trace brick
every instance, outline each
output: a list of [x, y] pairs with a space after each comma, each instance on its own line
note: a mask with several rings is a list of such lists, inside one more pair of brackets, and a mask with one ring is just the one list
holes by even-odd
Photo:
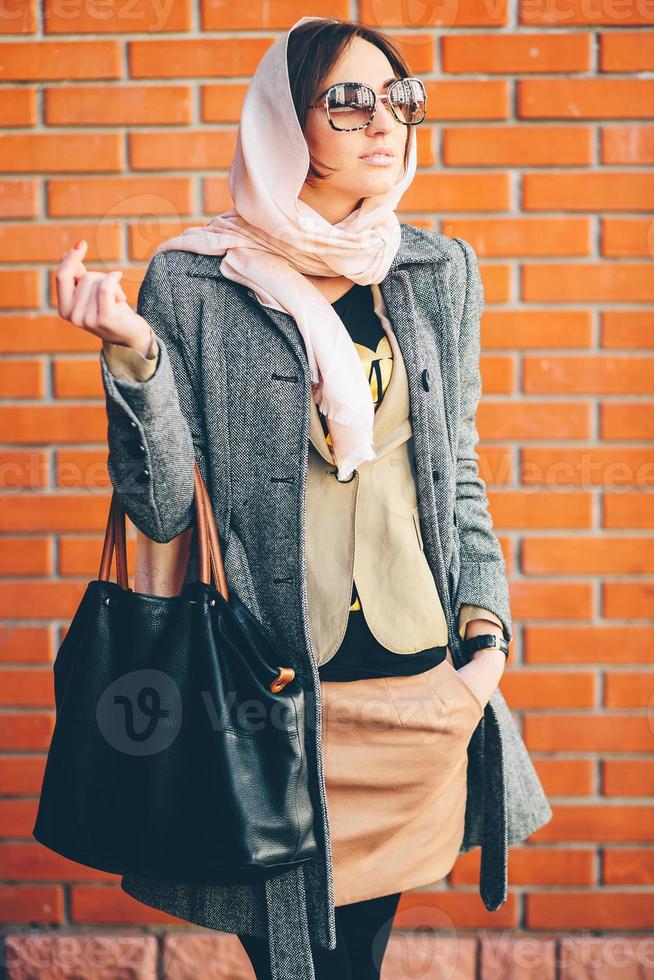
[[[624, 980], [637, 980], [651, 970], [652, 944], [651, 936], [621, 936], [611, 935], [606, 937], [576, 936], [562, 937], [559, 947], [559, 954], [563, 969], [562, 977], [566, 980], [586, 980], [590, 973], [598, 980], [613, 980], [617, 971]], [[613, 904], [606, 911], [611, 911]]]
[[36, 180], [28, 178], [6, 179], [0, 180], [0, 217], [7, 219], [14, 218], [35, 217], [38, 213], [39, 207], [38, 192], [39, 186]]
[[601, 791], [603, 796], [654, 796], [654, 759], [615, 759], [609, 758], [602, 761]]
[[[94, 229], [86, 224], [61, 224], [43, 225], [35, 222], [12, 225], [5, 225], [0, 230], [0, 261], [8, 263], [13, 262], [50, 262], [54, 264], [53, 275], [64, 253], [70, 249], [78, 238], [85, 237], [88, 243], [87, 256], [84, 264], [88, 271], [103, 271], [94, 269], [93, 264], [98, 260], [108, 261], [119, 256], [121, 248], [121, 238], [120, 229], [115, 225], [107, 223]], [[27, 327], [37, 322], [35, 317], [21, 317], [17, 319]], [[7, 343], [5, 350], [30, 349]], [[47, 325], [46, 317], [41, 317], [41, 329]], [[16, 318], [12, 316], [12, 322], [16, 324]], [[60, 323], [66, 322], [57, 317]]]
[[192, 28], [191, 0], [177, 0], [173, 3], [153, 4], [143, 0], [133, 0], [128, 4], [107, 5], [81, 2], [63, 5], [54, 0], [45, 0], [43, 16], [44, 29], [47, 34], [98, 34], [183, 32]]
[[581, 439], [589, 436], [589, 405], [581, 402], [545, 402], [525, 401], [511, 402], [496, 400], [492, 402], [481, 401], [478, 412], [478, 426], [481, 437], [487, 439], [524, 439], [543, 438], [562, 439]]
[[119, 935], [99, 931], [95, 934], [83, 934], [67, 929], [56, 933], [43, 933], [35, 930], [7, 935], [5, 943], [5, 955], [10, 964], [6, 980], [58, 980], [63, 976], [97, 980], [120, 976], [122, 980], [157, 980], [157, 940], [155, 936], [137, 935]]
[[413, 182], [404, 194], [400, 203], [401, 209], [410, 210], [415, 209], [420, 201], [423, 209], [436, 211], [448, 210], [455, 211], [489, 211], [506, 210], [509, 206], [509, 186], [506, 174], [440, 174], [417, 174]]
[[18, 44], [11, 42], [0, 43], [0, 61], [3, 81], [48, 81], [59, 80], [69, 82], [74, 79], [81, 81], [85, 79], [115, 79], [121, 76], [121, 50], [119, 44], [113, 41], [48, 41], [31, 41]]
[[61, 179], [48, 181], [47, 191], [48, 211], [50, 216], [65, 217], [98, 216], [106, 220], [109, 215], [114, 218], [123, 217], [133, 217], [139, 219], [157, 217], [174, 218], [182, 214], [190, 214], [193, 210], [193, 195], [191, 179], [185, 178], [155, 178], [149, 177], [109, 178], [105, 177], [80, 180]]
[[[21, 750], [47, 750], [51, 738], [54, 720], [50, 713], [36, 711], [16, 713], [8, 711], [2, 713], [0, 720], [0, 750], [13, 752]], [[2, 904], [2, 898], [0, 897], [0, 908]], [[0, 896], [2, 890], [0, 886]]]
[[513, 710], [524, 710], [544, 708], [592, 708], [596, 703], [596, 677], [588, 672], [576, 672], [568, 671], [557, 673], [551, 670], [544, 671], [516, 669], [507, 668], [501, 680], [502, 693]]
[[577, 263], [557, 264], [553, 263], [523, 264], [521, 271], [521, 298], [526, 302], [654, 302], [654, 280], [651, 263], [604, 262], [600, 263]]
[[641, 119], [654, 117], [654, 81], [647, 79], [623, 78], [605, 78], [561, 79], [549, 77], [545, 79], [525, 79], [517, 81], [517, 118], [573, 118], [577, 121], [584, 119], [636, 118]]
[[29, 842], [6, 842], [0, 844], [0, 863], [8, 878], [23, 881], [37, 881], [41, 879], [56, 879], [60, 881], [114, 881], [115, 876], [68, 859], [47, 847], [33, 840]]
[[[620, 528], [629, 529], [654, 527], [654, 508], [651, 495], [647, 493], [612, 493], [604, 495], [602, 502], [602, 526], [611, 529]], [[654, 482], [654, 466], [651, 473]]]
[[[0, 823], [4, 834], [13, 837], [31, 838], [37, 813], [38, 799], [6, 799], [0, 798]], [[41, 747], [41, 753], [37, 758], [42, 759], [44, 765], [47, 745]]]
[[[9, 399], [32, 398], [38, 398], [43, 396], [45, 392], [44, 364], [35, 360], [27, 360], [13, 359], [0, 362], [0, 389], [3, 398]], [[0, 274], [0, 289], [3, 276]], [[25, 279], [20, 275], [18, 279]]]
[[603, 870], [602, 883], [609, 886], [627, 885], [646, 886], [654, 885], [654, 851], [641, 848], [603, 848], [601, 853]]
[[[614, 711], [603, 715], [589, 711], [584, 713], [548, 714], [542, 713], [527, 715], [524, 719], [524, 737], [531, 751], [618, 752], [641, 752], [646, 753], [651, 751], [652, 735], [647, 717], [643, 714], [629, 713]], [[642, 820], [646, 822], [654, 816], [654, 808], [643, 807]], [[651, 831], [646, 831], [648, 839], [654, 840], [654, 821], [651, 821]], [[612, 816], [607, 806], [603, 815], [608, 821]], [[640, 828], [637, 840], [644, 831]], [[638, 833], [635, 826], [631, 833]], [[580, 839], [585, 839], [585, 830]]]
[[625, 173], [607, 172], [525, 174], [523, 180], [523, 208], [528, 211], [536, 210], [591, 211], [640, 211], [654, 208], [654, 177], [651, 173], [630, 171]]
[[[596, 791], [595, 782], [595, 763], [591, 759], [566, 757], [562, 758], [546, 757], [534, 757], [532, 759], [547, 796], [572, 796], [577, 797], [594, 795]], [[564, 853], [570, 853], [568, 848]]]
[[207, 123], [232, 123], [237, 125], [240, 119], [243, 103], [248, 85], [241, 82], [228, 82], [203, 85], [200, 86], [200, 119]]
[[[602, 602], [603, 614], [605, 618], [616, 617], [622, 619], [626, 618], [635, 619], [651, 619], [651, 611], [654, 601], [654, 581], [627, 582], [611, 581], [602, 584]], [[651, 629], [648, 641], [651, 645]]]
[[[643, 901], [643, 896], [638, 893], [597, 891], [564, 892], [552, 891], [547, 893], [526, 895], [526, 923], [529, 929], [559, 929], [570, 930], [593, 929], [649, 929], [654, 922], [654, 908], [651, 902]], [[576, 972], [572, 972], [571, 967], [566, 967], [566, 977], [581, 978], [587, 975], [587, 951]], [[601, 975], [593, 969], [593, 978], [602, 975], [608, 979], [611, 975], [608, 970], [613, 970], [612, 960], [615, 955], [615, 950]], [[602, 940], [594, 945], [601, 950]], [[588, 938], [584, 938], [584, 945], [592, 941]], [[637, 973], [631, 972], [635, 980]], [[562, 943], [568, 943], [564, 936]]]
[[3, 11], [2, 20], [2, 33], [15, 35], [35, 33], [37, 29], [37, 24], [36, 5], [24, 2], [12, 5], [8, 5]]
[[606, 486], [614, 490], [620, 487], [638, 487], [649, 472], [654, 479], [654, 454], [650, 448], [606, 447], [589, 444], [574, 448], [525, 446], [521, 454], [520, 480], [527, 485], [542, 485], [556, 488], [559, 493], [578, 486]]
[[481, 969], [484, 980], [542, 980], [557, 980], [556, 959], [556, 939], [544, 939], [521, 936], [507, 940], [504, 936], [488, 936], [481, 942]]
[[650, 658], [647, 648], [651, 639], [651, 632], [646, 627], [634, 626], [612, 626], [609, 622], [599, 625], [529, 626], [524, 630], [523, 643], [523, 662], [530, 664], [550, 663], [565, 664], [587, 664], [595, 666], [598, 661], [609, 664], [629, 664], [648, 663]]
[[592, 342], [592, 316], [589, 310], [500, 310], [486, 309], [482, 321], [482, 348], [487, 349], [508, 349], [515, 351], [533, 348], [589, 348]]
[[593, 503], [592, 497], [586, 493], [568, 493], [564, 496], [559, 492], [540, 491], [539, 493], [503, 491], [492, 495], [492, 512], [494, 525], [498, 528], [524, 529], [537, 528], [561, 528], [580, 529], [592, 527]]
[[111, 489], [111, 484], [109, 478], [107, 464], [108, 451], [104, 449], [98, 450], [59, 449], [55, 454], [54, 473], [54, 486], [64, 488], [102, 488]]
[[121, 142], [117, 135], [96, 133], [55, 135], [49, 133], [29, 134], [5, 134], [0, 142], [0, 169], [7, 172], [68, 172], [117, 171], [123, 169]]
[[654, 236], [652, 230], [652, 222], [647, 219], [617, 218], [607, 218], [601, 220], [601, 252], [603, 256], [612, 257], [644, 257], [651, 258], [654, 251]]
[[619, 72], [651, 71], [654, 60], [654, 31], [624, 32], [616, 30], [599, 35], [599, 60], [600, 70], [606, 72], [614, 71]]
[[491, 166], [578, 165], [589, 164], [592, 160], [592, 132], [589, 127], [521, 126], [504, 126], [445, 128], [443, 132], [443, 163], [449, 166]]
[[[60, 539], [58, 573], [63, 576], [71, 576], [84, 577], [89, 579], [96, 578], [99, 567], [104, 535], [91, 538], [80, 538], [66, 537]], [[133, 571], [136, 566], [136, 540], [131, 540], [126, 543], [128, 569]]]
[[[0, 918], [5, 925], [10, 924], [25, 923], [62, 924], [64, 915], [64, 900], [63, 889], [56, 885], [2, 885], [0, 889]], [[4, 954], [5, 962], [9, 952], [5, 946]]]
[[441, 38], [442, 64], [443, 71], [453, 73], [460, 72], [492, 74], [497, 73], [550, 73], [586, 71], [591, 69], [591, 35], [573, 34], [546, 34], [530, 33], [503, 34], [445, 35]]
[[[569, 218], [499, 217], [494, 216], [487, 218], [456, 218], [443, 220], [441, 228], [442, 233], [463, 238], [471, 244], [479, 256], [507, 257], [544, 256], [588, 256], [591, 250], [591, 224], [587, 217]], [[545, 315], [535, 311], [529, 311], [529, 317], [558, 315], [549, 309]], [[550, 346], [561, 346], [558, 342]]]
[[44, 91], [44, 121], [51, 126], [81, 126], [85, 125], [116, 126], [180, 125], [192, 123], [192, 92], [190, 86], [116, 86], [107, 87], [86, 86], [82, 87], [58, 86]]
[[[43, 755], [35, 757], [22, 754], [14, 756], [4, 755], [0, 757], [0, 792], [6, 796], [15, 795], [22, 796], [27, 795], [38, 796], [41, 790], [45, 766], [45, 759]], [[0, 844], [0, 848], [7, 845]]]
[[128, 55], [130, 78], [175, 78], [252, 76], [266, 51], [274, 42], [274, 38], [235, 38], [219, 39], [204, 37], [190, 40], [141, 40], [128, 42]]
[[250, 960], [237, 935], [223, 932], [186, 933], [170, 930], [165, 934], [162, 945], [162, 960], [164, 975], [172, 980], [195, 980], [200, 976], [205, 980], [251, 980], [254, 976]]
[[87, 585], [87, 581], [56, 581], [31, 579], [20, 581], [0, 581], [0, 616], [15, 619], [58, 619], [71, 620], [78, 608]]
[[607, 709], [624, 708], [646, 709], [650, 707], [650, 703], [654, 697], [650, 687], [650, 674], [642, 672], [632, 671], [624, 673], [614, 670], [606, 673], [604, 677], [604, 694], [603, 703]]
[[48, 458], [44, 450], [6, 450], [0, 452], [0, 471], [2, 475], [2, 485], [4, 489], [15, 489], [21, 487], [42, 488], [48, 485]]
[[593, 605], [593, 593], [590, 584], [563, 580], [551, 582], [547, 581], [541, 582], [523, 579], [510, 581], [510, 590], [512, 614], [516, 621], [526, 619], [538, 621], [587, 619], [591, 616]]
[[562, 843], [575, 841], [591, 843], [622, 842], [639, 842], [651, 840], [653, 807], [621, 804], [602, 805], [597, 803], [556, 805], [553, 818], [533, 835], [534, 840], [540, 843], [551, 841]]
[[143, 132], [129, 134], [129, 153], [132, 170], [155, 170], [164, 171], [169, 169], [200, 170], [212, 170], [218, 168], [229, 168], [236, 146], [236, 133], [224, 131], [196, 131], [184, 130], [180, 132]]
[[[477, 954], [477, 945], [474, 938], [458, 935], [450, 936], [441, 934], [442, 929], [420, 923], [414, 929], [402, 927], [393, 929], [384, 957], [382, 977], [386, 980], [409, 980], [422, 977], [474, 977]], [[397, 911], [394, 922], [402, 921], [401, 911]], [[451, 922], [443, 923], [443, 928], [452, 929]]]
[[624, 125], [626, 126], [602, 126], [600, 132], [600, 158], [602, 163], [610, 165], [631, 164], [651, 164], [654, 160], [654, 127], [650, 126]]
[[140, 925], [145, 924], [186, 926], [191, 929], [197, 928], [184, 920], [148, 906], [131, 897], [117, 885], [85, 885], [81, 884], [70, 887], [70, 921], [74, 924], [91, 924], [116, 925], [121, 924]]
[[555, 356], [525, 355], [522, 362], [523, 390], [526, 394], [558, 393], [565, 394], [654, 394], [654, 375], [651, 358], [625, 355], [613, 356], [606, 354], [582, 356], [576, 354], [572, 356]]
[[460, 4], [452, 8], [446, 6], [442, 8], [437, 6], [428, 8], [427, 14], [422, 10], [404, 6], [395, 0], [362, 0], [359, 6], [359, 16], [361, 21], [370, 23], [375, 27], [382, 30], [387, 27], [420, 28], [439, 27], [500, 26], [507, 25], [507, 6], [504, 2], [489, 6], [481, 0], [470, 0], [464, 5]]
[[49, 662], [51, 649], [50, 642], [50, 633], [48, 629], [40, 626], [6, 626], [0, 625], [0, 661], [13, 662]]
[[[212, 0], [201, 0], [201, 22], [203, 31], [258, 30], [288, 30], [292, 24], [304, 14], [304, 5], [298, 0], [287, 0], [283, 3], [270, 4], [262, 0], [255, 0], [246, 5], [233, 5], [212, 2]], [[311, 16], [347, 19], [349, 15], [349, 8], [346, 0], [314, 0], [311, 9]]]
[[[52, 559], [50, 546], [48, 538], [32, 538], [3, 536], [3, 549], [0, 553], [0, 574], [7, 576], [13, 575], [21, 576], [46, 575], [52, 573]], [[0, 692], [0, 701], [3, 696]]]
[[[600, 343], [603, 348], [654, 348], [654, 310], [611, 310], [602, 310], [600, 321], [601, 333]], [[624, 407], [616, 402], [616, 408]], [[644, 407], [641, 402], [640, 409]]]
[[649, 538], [642, 536], [611, 536], [606, 534], [599, 537], [583, 536], [583, 549], [578, 541], [570, 536], [556, 537], [523, 538], [521, 547], [522, 569], [529, 574], [641, 574], [654, 571], [654, 553], [649, 557]]
[[20, 127], [35, 126], [37, 119], [37, 88], [17, 87], [11, 88], [7, 87], [0, 91], [0, 125], [8, 127]]
[[[649, 438], [654, 432], [654, 407], [644, 402], [634, 402], [622, 401], [603, 404], [601, 408], [601, 438], [608, 439], [640, 440]], [[645, 451], [641, 451], [642, 461], [647, 463], [651, 461], [651, 457], [646, 456]]]
[[27, 408], [0, 407], [0, 439], [20, 444], [43, 443], [43, 433], [48, 432], [49, 441], [74, 443], [87, 441], [104, 442], [106, 438], [106, 410], [102, 407], [61, 406], [44, 404]]
[[49, 708], [54, 704], [53, 693], [52, 672], [49, 667], [41, 669], [33, 667], [12, 669], [4, 666], [0, 671], [0, 707], [42, 707]]

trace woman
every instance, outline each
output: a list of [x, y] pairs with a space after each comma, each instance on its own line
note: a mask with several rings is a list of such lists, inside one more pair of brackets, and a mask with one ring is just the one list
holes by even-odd
[[[415, 129], [425, 116], [424, 87], [386, 37], [355, 24], [305, 16], [268, 50], [248, 87], [229, 181], [235, 208], [158, 246], [142, 284], [136, 313], [128, 307], [116, 273], [88, 273], [83, 266], [85, 242], [64, 257], [57, 275], [60, 315], [103, 338], [101, 365], [109, 422], [109, 473], [126, 513], [151, 543], [184, 542], [191, 554], [183, 583], [197, 577], [193, 514], [193, 465], [198, 462], [212, 499], [229, 584], [294, 656], [293, 665], [317, 712], [306, 741], [320, 854], [303, 867], [259, 884], [207, 886], [124, 877], [120, 886], [145, 903], [199, 924], [238, 934], [260, 978], [377, 977], [401, 891], [442, 879], [460, 852], [482, 845], [480, 891], [487, 909], [497, 909], [506, 898], [508, 844], [522, 840], [551, 818], [551, 810], [498, 685], [512, 633], [505, 567], [477, 467], [475, 415], [480, 395], [479, 326], [483, 294], [476, 258], [467, 242], [399, 224], [393, 210], [413, 178], [416, 165]], [[155, 592], [152, 574], [141, 579]]]

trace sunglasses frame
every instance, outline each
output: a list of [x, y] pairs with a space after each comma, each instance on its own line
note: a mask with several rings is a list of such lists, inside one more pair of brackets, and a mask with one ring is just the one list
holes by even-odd
[[[326, 113], [329, 124], [336, 132], [351, 132], [366, 128], [373, 121], [379, 101], [385, 101], [393, 117], [404, 126], [412, 126], [419, 125], [426, 119], [427, 93], [423, 81], [414, 75], [397, 79], [389, 86], [388, 94], [379, 96], [368, 84], [354, 81], [334, 83], [327, 91], [322, 102], [310, 105], [306, 108], [324, 108]], [[366, 87], [372, 94], [374, 99], [369, 120], [364, 124], [356, 127], [342, 128], [335, 126], [330, 116], [328, 105], [329, 94], [332, 89], [342, 85], [357, 85]], [[416, 81], [420, 83], [424, 93], [425, 114], [422, 119], [416, 122], [407, 122], [398, 116], [389, 100], [391, 92], [397, 82]]]

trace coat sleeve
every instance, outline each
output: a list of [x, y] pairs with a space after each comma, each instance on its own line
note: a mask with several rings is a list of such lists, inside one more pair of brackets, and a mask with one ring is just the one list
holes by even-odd
[[459, 439], [457, 453], [457, 475], [455, 513], [460, 546], [460, 571], [455, 600], [455, 616], [458, 621], [464, 604], [481, 607], [495, 613], [501, 621], [505, 641], [511, 642], [512, 627], [508, 585], [505, 563], [500, 544], [493, 530], [484, 481], [479, 475], [477, 446], [479, 438], [476, 422], [477, 409], [482, 393], [480, 366], [480, 324], [484, 301], [484, 292], [476, 255], [469, 242], [456, 238], [465, 255], [466, 292], [459, 334], [459, 354], [461, 399]]
[[190, 527], [194, 520], [194, 466], [196, 459], [206, 482], [206, 448], [197, 394], [183, 337], [178, 324], [165, 253], [157, 253], [151, 260], [138, 293], [137, 312], [147, 320], [156, 334], [158, 355], [153, 362], [134, 351], [116, 351], [116, 345], [103, 345], [100, 358], [108, 421], [108, 470], [112, 485], [130, 520], [148, 537], [157, 542], [167, 543]]

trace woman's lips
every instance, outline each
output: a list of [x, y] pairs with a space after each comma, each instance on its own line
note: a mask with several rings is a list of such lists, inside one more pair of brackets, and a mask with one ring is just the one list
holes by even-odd
[[363, 162], [374, 166], [387, 167], [393, 164], [395, 158], [387, 154], [375, 154], [373, 153], [368, 155], [360, 157]]

